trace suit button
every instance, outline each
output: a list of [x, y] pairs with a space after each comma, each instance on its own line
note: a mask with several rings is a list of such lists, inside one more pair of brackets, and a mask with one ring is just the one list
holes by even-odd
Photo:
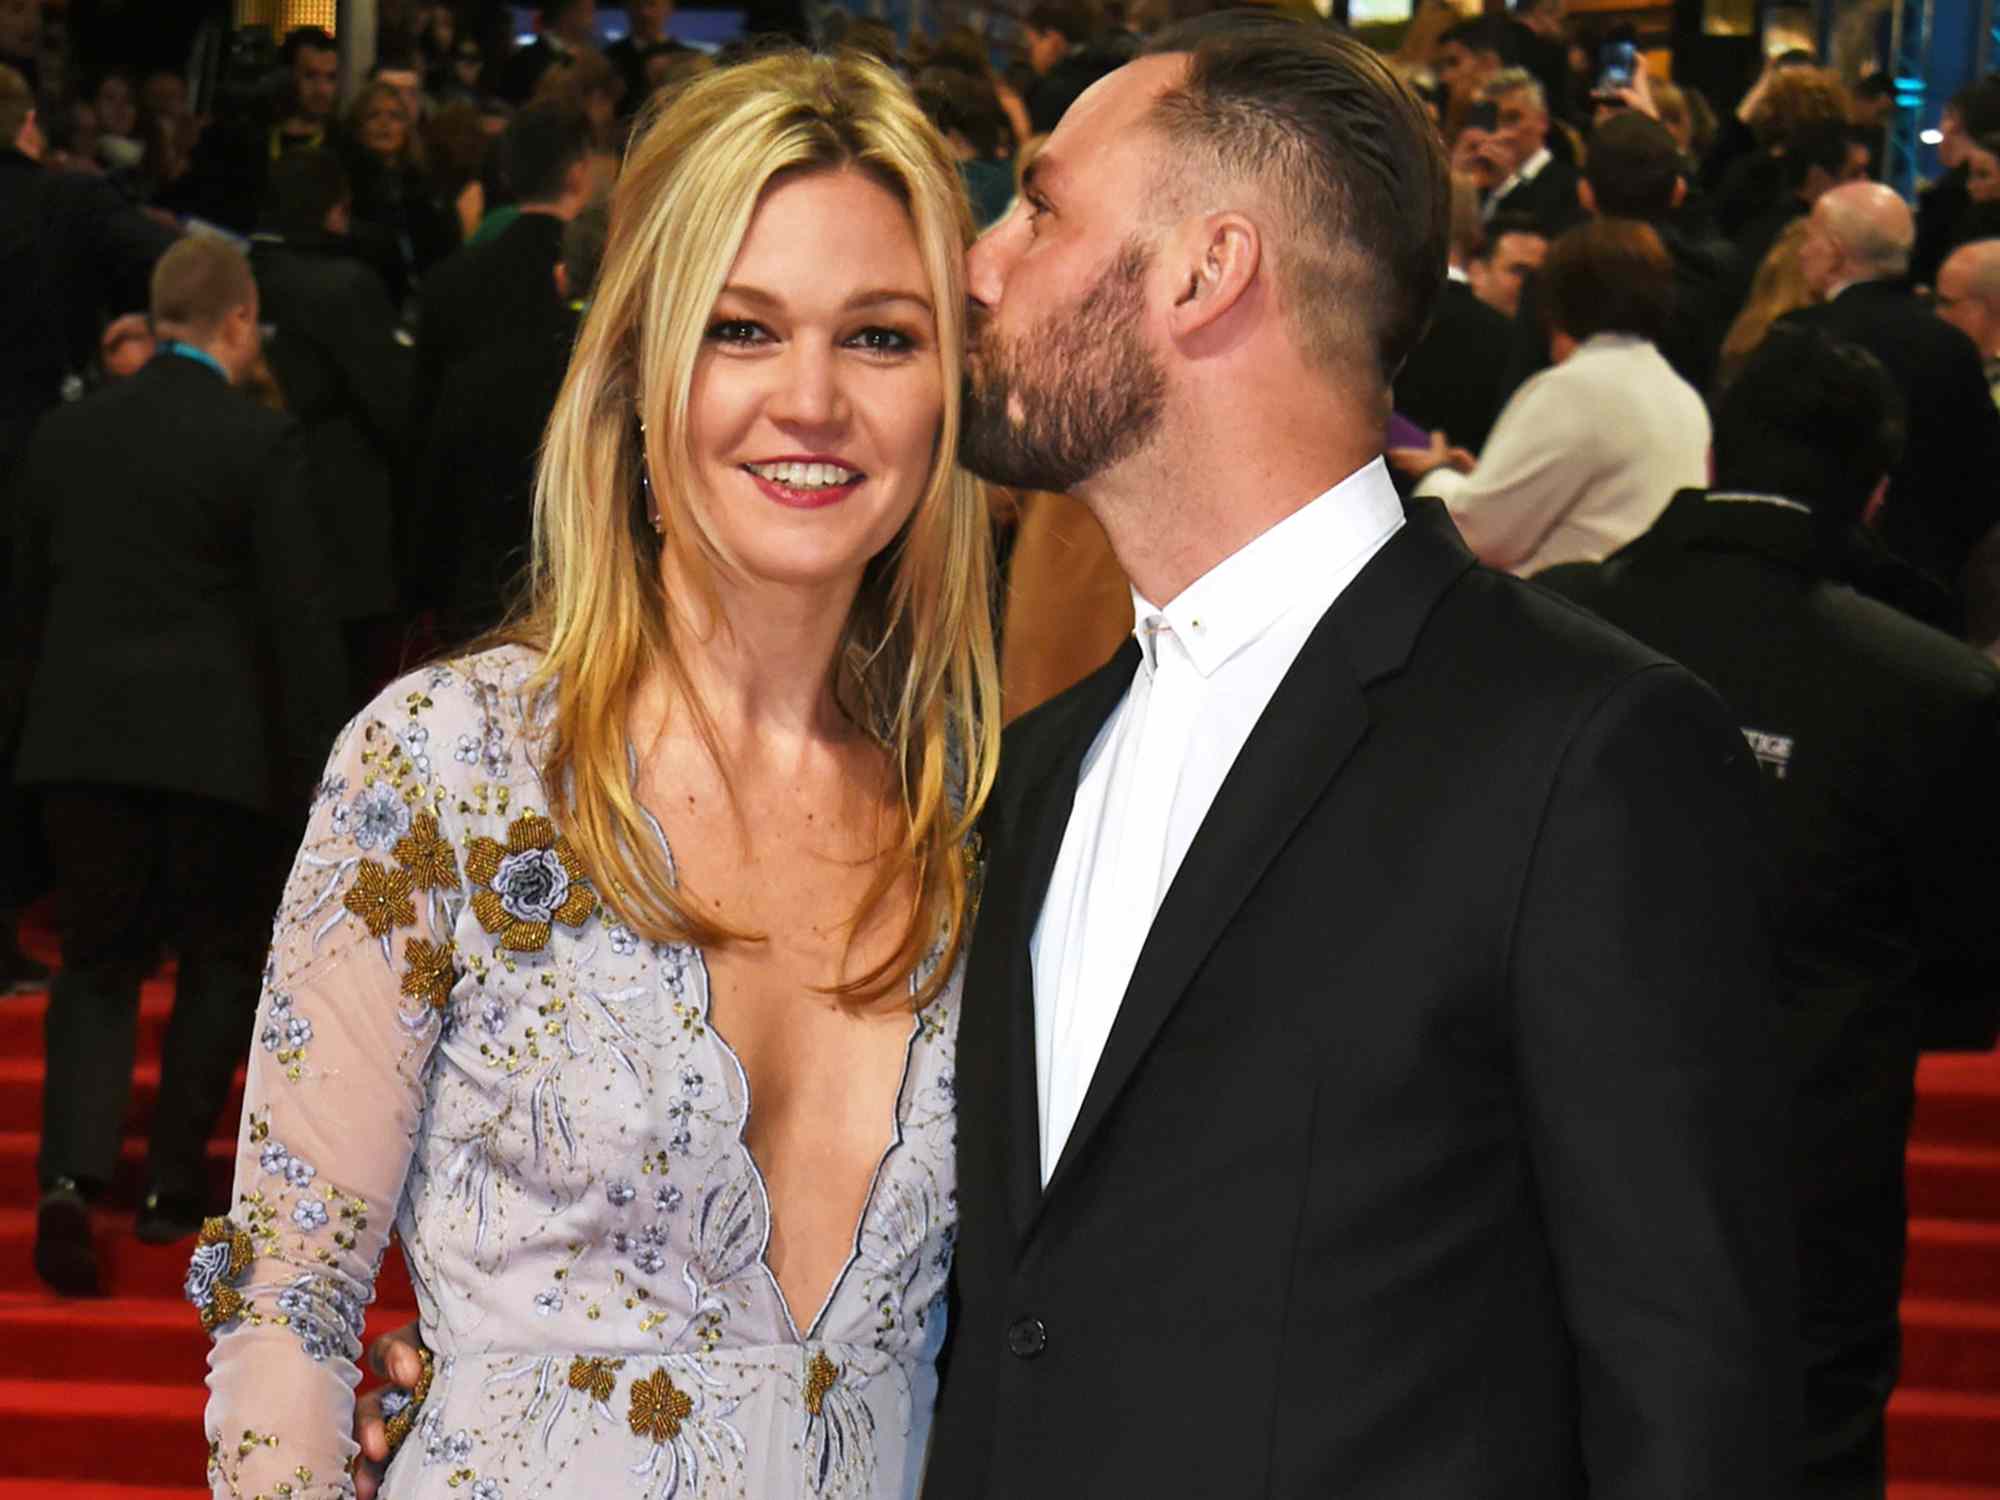
[[1027, 1359], [1034, 1358], [1044, 1351], [1047, 1341], [1045, 1325], [1037, 1318], [1021, 1318], [1013, 1323], [1008, 1330], [1007, 1339], [1009, 1351], [1018, 1358]]

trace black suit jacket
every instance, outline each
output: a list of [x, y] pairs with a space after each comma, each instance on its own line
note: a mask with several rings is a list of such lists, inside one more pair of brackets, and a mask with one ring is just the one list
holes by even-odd
[[412, 607], [436, 609], [439, 640], [451, 645], [468, 640], [499, 623], [514, 599], [530, 557], [533, 488], [541, 442], [567, 370], [579, 314], [561, 307], [556, 317], [511, 332], [506, 338], [453, 369], [446, 382], [428, 437], [411, 520], [406, 567]]
[[1439, 299], [1431, 324], [1394, 382], [1394, 409], [1428, 431], [1445, 430], [1452, 442], [1476, 453], [1483, 447], [1501, 405], [1501, 388], [1512, 346], [1513, 325], [1504, 314], [1482, 302], [1465, 283], [1448, 281]]
[[1711, 696], [1682, 671], [1535, 587], [1475, 567], [1441, 507], [1423, 504], [1323, 617], [1235, 762], [1158, 912], [1063, 1156], [1040, 1189], [1030, 942], [1086, 750], [1131, 680], [1137, 647], [1009, 729], [960, 1027], [957, 1301], [925, 1491], [934, 1500], [1107, 1496], [1433, 1500], [1774, 1496], [1790, 1413], [1790, 1248], [1774, 1070], [1775, 990], [1752, 890], [1755, 777], [1744, 742]]
[[17, 766], [21, 783], [98, 783], [170, 789], [262, 811], [297, 814], [341, 718], [347, 671], [319, 577], [320, 538], [290, 476], [298, 458], [293, 424], [234, 390], [215, 372], [187, 358], [162, 353], [135, 375], [47, 417], [29, 448], [20, 489], [24, 523], [16, 554], [23, 608], [39, 647]]
[[1526, 216], [1541, 226], [1545, 234], [1552, 238], [1585, 219], [1586, 215], [1577, 193], [1579, 175], [1574, 165], [1554, 155], [1533, 178], [1518, 184], [1490, 204], [1490, 216]]
[[543, 325], [559, 314], [562, 305], [552, 277], [560, 256], [565, 223], [549, 213], [525, 212], [492, 240], [463, 248], [438, 265], [423, 282], [420, 301], [417, 353], [415, 431], [427, 431], [446, 372], [515, 329]]
[[1889, 492], [1876, 526], [1891, 549], [1929, 571], [1957, 592], [1970, 550], [2000, 518], [2000, 412], [1995, 409], [1976, 348], [1962, 333], [1942, 321], [1901, 282], [1875, 281], [1851, 286], [1831, 301], [1794, 311], [1786, 317], [1860, 346], [1881, 361], [1906, 401], [1907, 437], [1903, 459], [1891, 473]]
[[325, 237], [293, 241], [265, 235], [253, 245], [252, 264], [258, 283], [262, 316], [276, 331], [266, 345], [267, 360], [290, 411], [301, 423], [307, 493], [329, 547], [327, 570], [336, 615], [345, 620], [387, 615], [396, 605], [395, 475], [404, 455], [414, 360], [380, 278], [345, 242]]

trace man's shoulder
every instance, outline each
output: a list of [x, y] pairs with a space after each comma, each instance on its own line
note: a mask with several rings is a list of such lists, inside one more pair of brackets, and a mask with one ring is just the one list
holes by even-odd
[[1813, 590], [1807, 601], [1814, 630], [1858, 666], [1876, 667], [1875, 676], [1902, 700], [1924, 702], [1943, 709], [1991, 705], [2000, 699], [2000, 668], [1972, 646], [1848, 585], [1830, 581]]

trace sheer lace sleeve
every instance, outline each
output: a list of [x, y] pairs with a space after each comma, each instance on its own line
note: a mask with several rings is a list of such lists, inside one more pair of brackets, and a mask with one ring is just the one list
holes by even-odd
[[384, 694], [337, 742], [279, 909], [254, 1032], [229, 1218], [208, 1221], [194, 1254], [185, 1289], [213, 1338], [206, 1419], [210, 1482], [215, 1496], [303, 1499], [350, 1494], [351, 1426], [364, 1314], [387, 1244], [425, 1104], [427, 1071], [456, 974], [450, 933], [462, 896], [458, 863], [447, 830], [452, 805], [430, 759], [432, 702], [406, 680]]

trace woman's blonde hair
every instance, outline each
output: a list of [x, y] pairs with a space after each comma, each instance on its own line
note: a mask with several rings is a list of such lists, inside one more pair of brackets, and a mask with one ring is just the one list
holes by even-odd
[[1801, 249], [1808, 230], [1808, 219], [1803, 216], [1786, 225], [1757, 268], [1746, 302], [1730, 327], [1721, 346], [1716, 381], [1717, 389], [1728, 385], [1779, 318], [1792, 311], [1808, 305], [1813, 299], [1801, 262]]
[[[501, 633], [545, 652], [530, 691], [553, 690], [553, 715], [540, 767], [559, 822], [611, 908], [633, 929], [654, 939], [712, 945], [753, 938], [704, 918], [659, 857], [655, 828], [635, 795], [628, 737], [636, 694], [660, 670], [721, 766], [716, 736], [687, 669], [691, 644], [665, 589], [662, 552], [672, 557], [671, 577], [696, 580], [713, 618], [716, 573], [733, 562], [695, 497], [690, 390], [709, 319], [762, 195], [784, 175], [848, 168], [868, 174], [907, 206], [933, 297], [944, 400], [931, 473], [913, 514], [894, 542], [868, 564], [837, 655], [835, 692], [851, 719], [889, 752], [898, 773], [902, 812], [899, 848], [879, 865], [850, 935], [907, 881], [916, 891], [895, 953], [832, 991], [849, 1000], [875, 999], [917, 973], [916, 1003], [925, 1004], [948, 977], [971, 924], [971, 864], [964, 851], [998, 764], [998, 687], [990, 618], [992, 558], [983, 486], [955, 466], [965, 305], [963, 258], [972, 227], [955, 160], [890, 70], [865, 57], [784, 51], [698, 77], [657, 101], [636, 135], [614, 196], [606, 257], [544, 443], [536, 487], [533, 553], [526, 610]], [[642, 444], [663, 530], [656, 536], [641, 483]]]
[[419, 136], [419, 122], [411, 117], [401, 90], [391, 83], [377, 79], [366, 84], [356, 97], [348, 112], [347, 127], [351, 138], [358, 141], [367, 115], [376, 99], [386, 97], [392, 100], [403, 118], [404, 132], [403, 143], [397, 154], [397, 163], [402, 166], [421, 170], [425, 164], [424, 148]]

